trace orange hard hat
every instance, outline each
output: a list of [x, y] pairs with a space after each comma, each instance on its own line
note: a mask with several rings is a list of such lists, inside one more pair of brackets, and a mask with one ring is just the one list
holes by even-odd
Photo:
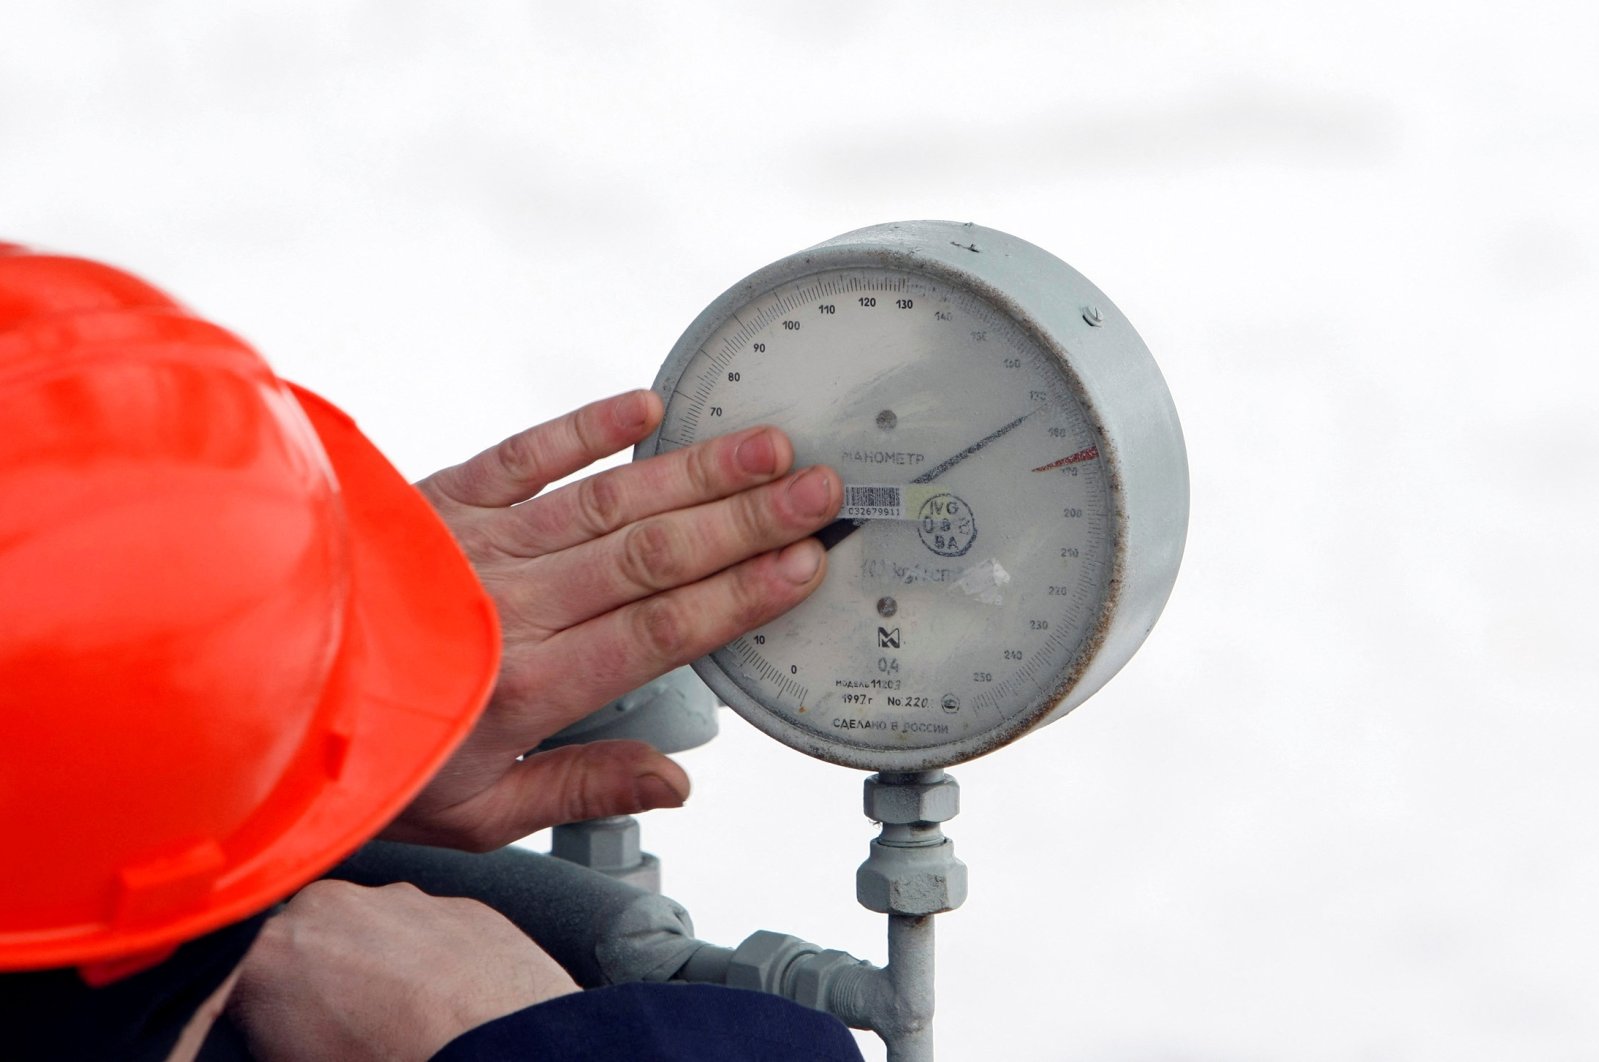
[[103, 265], [0, 245], [0, 854], [0, 970], [101, 963], [160, 950], [261, 910], [326, 869], [379, 830], [409, 802], [475, 722], [496, 677], [499, 646], [495, 611], [439, 516], [336, 407], [279, 379], [250, 347], [134, 277]]

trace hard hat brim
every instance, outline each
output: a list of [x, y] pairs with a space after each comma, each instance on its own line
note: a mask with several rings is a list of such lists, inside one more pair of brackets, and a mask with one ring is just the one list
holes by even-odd
[[496, 681], [500, 644], [498, 615], [466, 558], [437, 513], [339, 409], [313, 393], [288, 385], [322, 443], [338, 482], [348, 525], [350, 584], [342, 635], [322, 701], [319, 745], [303, 751], [319, 765], [282, 783], [237, 837], [209, 839], [159, 864], [125, 869], [112, 917], [27, 939], [6, 939], [1, 967], [17, 969], [86, 964], [160, 951], [261, 911], [325, 871], [382, 829], [415, 797], [474, 726]]

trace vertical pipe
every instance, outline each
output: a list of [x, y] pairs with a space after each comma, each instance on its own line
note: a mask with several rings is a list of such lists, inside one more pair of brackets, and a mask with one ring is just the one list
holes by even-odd
[[934, 1043], [932, 1021], [934, 1010], [934, 915], [915, 916], [891, 914], [889, 918], [887, 973], [893, 989], [893, 1001], [898, 1012], [891, 1035], [885, 1035], [888, 1062], [934, 1062]]

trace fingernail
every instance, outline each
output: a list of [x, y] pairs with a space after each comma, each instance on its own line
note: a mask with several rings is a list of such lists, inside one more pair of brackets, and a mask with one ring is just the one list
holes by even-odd
[[825, 514], [831, 506], [832, 496], [829, 475], [825, 469], [818, 467], [804, 471], [790, 483], [788, 490], [793, 506], [799, 515], [807, 517], [819, 517]]
[[819, 543], [813, 539], [806, 539], [792, 544], [784, 549], [777, 559], [777, 567], [783, 576], [796, 584], [804, 584], [812, 579], [819, 567], [823, 552]]
[[634, 391], [625, 396], [623, 401], [619, 402], [615, 411], [615, 419], [619, 426], [625, 430], [632, 431], [642, 428], [649, 418], [650, 405], [647, 391]]
[[745, 472], [754, 475], [770, 474], [776, 467], [776, 451], [770, 431], [762, 430], [744, 440], [738, 447], [735, 453], [737, 465]]
[[687, 792], [679, 790], [662, 777], [655, 774], [643, 774], [635, 779], [636, 798], [642, 808], [665, 808], [682, 807], [687, 797]]

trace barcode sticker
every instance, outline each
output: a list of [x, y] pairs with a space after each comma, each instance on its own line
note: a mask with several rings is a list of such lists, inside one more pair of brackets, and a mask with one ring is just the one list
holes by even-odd
[[869, 519], [918, 520], [919, 509], [929, 499], [942, 493], [941, 488], [929, 485], [915, 484], [888, 485], [884, 484], [845, 485], [845, 499], [838, 518], [862, 520]]

